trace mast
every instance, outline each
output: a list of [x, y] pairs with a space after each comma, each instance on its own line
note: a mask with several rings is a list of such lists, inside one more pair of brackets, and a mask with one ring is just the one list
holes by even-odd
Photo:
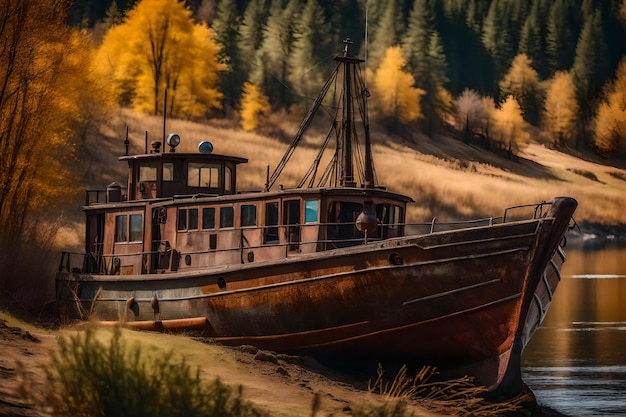
[[[292, 142], [280, 162], [266, 182], [265, 191], [269, 191], [281, 174], [302, 137], [310, 125], [313, 118], [321, 106], [331, 86], [339, 74], [343, 75], [341, 102], [334, 116], [334, 121], [319, 152], [317, 157], [297, 187], [302, 187], [308, 181], [309, 186], [313, 186], [320, 161], [332, 134], [336, 133], [337, 144], [335, 154], [320, 180], [319, 187], [328, 180], [331, 172], [335, 173], [334, 178], [330, 180], [330, 186], [351, 187], [356, 187], [355, 168], [364, 188], [373, 188], [378, 187], [375, 172], [371, 144], [367, 105], [367, 100], [370, 95], [369, 91], [360, 72], [360, 65], [363, 60], [349, 54], [349, 47], [353, 42], [348, 38], [343, 41], [344, 45], [343, 55], [333, 58], [337, 64], [335, 69], [312, 104]], [[355, 117], [360, 117], [360, 127], [355, 124]], [[363, 144], [358, 142], [361, 135]], [[364, 151], [361, 147], [364, 143]]]
[[[338, 62], [343, 62], [344, 66], [344, 81], [343, 108], [342, 125], [344, 134], [342, 139], [342, 165], [340, 183], [341, 186], [350, 187], [356, 187], [353, 174], [352, 157], [353, 116], [352, 101], [352, 86], [351, 67], [348, 61], [343, 61], [337, 59]], [[345, 46], [343, 58], [349, 58], [349, 45], [353, 43], [348, 37], [343, 42]]]
[[[364, 174], [364, 188], [372, 188], [376, 186], [370, 135], [366, 101], [369, 96], [369, 92], [357, 71], [363, 60], [349, 55], [349, 47], [353, 42], [348, 38], [343, 41], [345, 46], [343, 56], [334, 59], [344, 66], [342, 126], [339, 146], [341, 154], [340, 181], [340, 186], [351, 187], [356, 186], [353, 171], [353, 151], [352, 144], [357, 142], [354, 117], [354, 110], [353, 94], [357, 94], [362, 100], [360, 108], [363, 126], [365, 153], [363, 164]], [[362, 91], [358, 91], [359, 86]]]

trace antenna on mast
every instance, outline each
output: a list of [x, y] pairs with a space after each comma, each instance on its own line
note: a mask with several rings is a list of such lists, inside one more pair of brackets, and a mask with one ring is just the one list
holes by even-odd
[[163, 121], [163, 132], [162, 143], [163, 149], [165, 149], [166, 137], [166, 127], [167, 107], [167, 86], [164, 90], [164, 100]]
[[365, 25], [365, 38], [364, 59], [364, 65], [365, 69], [364, 76], [364, 83], [367, 87], [367, 73], [368, 51], [368, 5], [369, 1], [367, 0], [366, 0], [366, 4]]

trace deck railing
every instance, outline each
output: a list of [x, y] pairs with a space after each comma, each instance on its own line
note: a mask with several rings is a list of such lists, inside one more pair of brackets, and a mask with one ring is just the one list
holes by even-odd
[[[356, 230], [353, 223], [315, 223], [302, 225], [276, 225], [261, 227], [247, 227], [236, 229], [226, 229], [224, 233], [239, 232], [239, 246], [235, 247], [209, 249], [194, 251], [177, 251], [171, 248], [168, 241], [152, 242], [168, 249], [164, 251], [149, 251], [124, 254], [102, 254], [101, 244], [96, 248], [96, 252], [88, 254], [64, 251], [59, 265], [59, 271], [66, 272], [103, 274], [107, 275], [119, 273], [121, 259], [128, 257], [140, 257], [142, 265], [146, 265], [149, 259], [160, 256], [171, 256], [175, 254], [181, 258], [187, 255], [196, 255], [225, 252], [238, 252], [241, 256], [241, 263], [244, 263], [244, 251], [279, 247], [284, 248], [284, 256], [288, 258], [299, 251], [289, 250], [300, 246], [312, 245], [326, 250], [359, 245], [365, 243], [365, 236]], [[505, 209], [503, 216], [485, 218], [475, 220], [452, 222], [440, 222], [434, 217], [430, 223], [410, 223], [378, 224], [378, 230], [383, 232], [383, 237], [369, 236], [367, 242], [374, 242], [384, 241], [395, 237], [420, 236], [439, 232], [491, 226], [498, 224], [507, 223], [523, 220], [530, 220], [547, 217], [551, 203], [541, 202], [542, 203], [516, 206]], [[294, 227], [298, 228], [313, 227], [320, 227], [320, 235], [324, 235], [328, 237], [312, 240], [293, 240], [287, 239], [281, 242], [277, 240], [259, 244], [251, 245], [244, 235], [260, 229], [263, 237], [268, 229], [279, 229], [279, 235], [289, 236], [289, 230]], [[353, 236], [339, 236], [329, 237], [329, 229], [343, 228], [353, 230]], [[209, 230], [197, 232], [219, 233], [222, 231]]]

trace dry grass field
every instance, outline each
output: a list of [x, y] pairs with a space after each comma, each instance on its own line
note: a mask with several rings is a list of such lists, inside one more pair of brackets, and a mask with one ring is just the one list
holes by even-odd
[[[403, 137], [394, 136], [377, 127], [372, 127], [372, 135], [376, 174], [380, 184], [391, 190], [411, 196], [415, 201], [408, 213], [408, 222], [430, 222], [434, 216], [440, 221], [499, 216], [505, 207], [551, 200], [554, 196], [572, 196], [580, 202], [575, 218], [585, 231], [593, 232], [599, 227], [604, 230], [623, 230], [626, 225], [626, 159], [603, 160], [591, 154], [564, 153], [535, 142], [510, 161], [504, 153], [489, 151], [443, 134], [433, 139], [420, 134], [404, 133]], [[271, 172], [280, 160], [300, 123], [284, 114], [271, 115], [272, 129], [265, 134], [245, 132], [232, 121], [217, 120], [200, 123], [178, 120], [167, 120], [166, 131], [178, 133], [183, 138], [178, 151], [195, 152], [200, 141], [208, 140], [213, 143], [215, 153], [241, 156], [249, 159], [249, 163], [239, 167], [238, 190], [261, 189], [265, 182], [268, 164]], [[112, 181], [124, 183], [127, 168], [116, 160], [124, 151], [123, 144], [125, 129], [128, 125], [132, 152], [143, 152], [148, 131], [148, 142], [163, 139], [163, 119], [122, 110], [104, 125], [99, 127], [100, 137], [88, 139], [89, 148], [82, 157], [85, 170], [83, 187], [102, 188]], [[317, 148], [326, 132], [324, 127], [306, 135], [278, 182], [286, 187], [296, 185], [317, 155]], [[59, 236], [66, 245], [75, 238], [72, 226]], [[83, 220], [79, 215], [69, 215], [69, 219]]]

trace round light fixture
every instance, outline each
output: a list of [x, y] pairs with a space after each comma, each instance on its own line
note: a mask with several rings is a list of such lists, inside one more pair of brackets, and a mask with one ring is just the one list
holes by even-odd
[[207, 154], [209, 154], [213, 152], [213, 146], [211, 142], [205, 141], [201, 141], [198, 147], [200, 153]]
[[178, 134], [172, 133], [167, 138], [167, 143], [170, 147], [170, 151], [174, 152], [175, 148], [180, 144], [180, 137]]

